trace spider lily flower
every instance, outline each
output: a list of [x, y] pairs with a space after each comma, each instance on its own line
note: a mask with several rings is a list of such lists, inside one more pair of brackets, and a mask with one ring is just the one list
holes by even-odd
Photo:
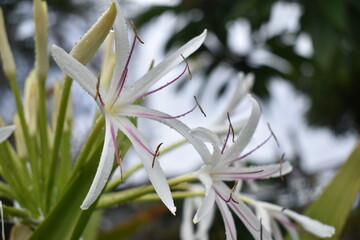
[[333, 236], [335, 232], [335, 228], [331, 226], [327, 225], [303, 215], [297, 213], [289, 209], [278, 206], [274, 204], [269, 203], [255, 200], [244, 196], [239, 196], [242, 200], [254, 206], [258, 217], [261, 218], [265, 229], [272, 233], [274, 240], [282, 240], [283, 238], [278, 223], [282, 225], [286, 229], [290, 235], [292, 239], [299, 240], [298, 231], [304, 231], [296, 225], [290, 220], [292, 220], [301, 225], [303, 229], [317, 236], [317, 237], [326, 238]]
[[133, 104], [136, 100], [159, 90], [178, 79], [185, 71], [177, 78], [164, 86], [149, 92], [148, 89], [187, 57], [200, 47], [204, 40], [206, 35], [206, 30], [201, 34], [191, 40], [165, 59], [132, 85], [125, 88], [125, 83], [128, 73], [129, 65], [135, 45], [138, 39], [136, 31], [131, 47], [128, 38], [126, 22], [122, 14], [118, 4], [116, 4], [117, 8], [117, 15], [113, 26], [114, 30], [116, 60], [115, 65], [110, 83], [108, 87], [100, 84], [100, 80], [95, 77], [85, 66], [76, 60], [62, 49], [56, 46], [52, 46], [52, 53], [55, 60], [63, 72], [75, 80], [94, 98], [105, 118], [105, 140], [99, 165], [94, 180], [87, 195], [80, 208], [87, 209], [97, 198], [100, 194], [110, 175], [115, 154], [119, 164], [119, 154], [116, 147], [116, 138], [118, 130], [122, 131], [130, 140], [135, 150], [141, 159], [150, 180], [160, 198], [170, 211], [174, 214], [176, 210], [166, 178], [158, 162], [154, 160], [158, 153], [157, 151], [154, 152], [138, 130], [127, 117], [144, 117], [159, 121], [168, 125], [186, 136], [188, 135], [188, 129], [176, 119], [184, 114], [174, 117], [157, 111]]
[[262, 228], [260, 221], [250, 209], [241, 201], [236, 199], [234, 192], [235, 186], [232, 190], [223, 182], [228, 181], [236, 181], [256, 179], [263, 179], [281, 176], [290, 172], [292, 168], [288, 162], [281, 164], [273, 164], [265, 166], [246, 167], [240, 166], [237, 163], [250, 153], [246, 153], [239, 157], [242, 152], [250, 140], [258, 123], [260, 115], [260, 108], [255, 99], [251, 98], [252, 102], [252, 113], [242, 130], [241, 130], [237, 139], [230, 147], [226, 148], [226, 141], [222, 148], [220, 148], [221, 143], [219, 137], [208, 129], [202, 128], [196, 128], [190, 132], [197, 138], [212, 145], [212, 153], [210, 158], [203, 158], [210, 153], [200, 152], [204, 165], [196, 174], [205, 187], [206, 191], [204, 200], [194, 217], [193, 222], [196, 223], [205, 218], [208, 214], [215, 202], [221, 212], [225, 225], [227, 239], [237, 239], [234, 220], [231, 214], [230, 209], [239, 217], [255, 239], [271, 239], [269, 232]]
[[0, 143], [4, 142], [13, 132], [15, 130], [15, 126], [14, 125], [10, 125], [8, 126], [0, 127]]

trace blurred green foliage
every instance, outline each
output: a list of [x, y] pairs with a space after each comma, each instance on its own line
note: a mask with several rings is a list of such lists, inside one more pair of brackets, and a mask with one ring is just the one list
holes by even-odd
[[[195, 53], [199, 55], [205, 52], [211, 52], [207, 59], [210, 63], [204, 72], [208, 76], [221, 65], [226, 65], [237, 71], [254, 72], [256, 76], [255, 93], [266, 98], [268, 93], [266, 87], [268, 81], [275, 76], [280, 76], [292, 83], [296, 88], [310, 97], [311, 103], [308, 113], [309, 123], [329, 127], [337, 133], [342, 133], [356, 129], [359, 133], [360, 123], [360, 109], [358, 105], [360, 101], [360, 29], [357, 24], [360, 20], [360, 2], [356, 0], [332, 0], [296, 1], [228, 0], [181, 0], [177, 5], [169, 6], [154, 6], [139, 14], [136, 18], [136, 25], [143, 26], [165, 13], [173, 13], [179, 21], [185, 20], [186, 24], [172, 33], [166, 45], [166, 50], [177, 44], [182, 43], [201, 32], [205, 28], [209, 29], [210, 34], [214, 34], [219, 42], [215, 49], [208, 46]], [[267, 65], [255, 65], [251, 62], [250, 55], [252, 51], [242, 54], [235, 53], [229, 48], [227, 26], [239, 18], [248, 20], [251, 27], [251, 39], [253, 47], [261, 45], [265, 49], [287, 61], [291, 65], [291, 69], [288, 73]], [[302, 10], [299, 29], [292, 33], [284, 32], [265, 38], [259, 39], [263, 26], [270, 20], [272, 7], [279, 2], [287, 4], [298, 4]], [[302, 33], [307, 33], [311, 38], [314, 51], [311, 57], [302, 57], [294, 50], [295, 42], [286, 41], [286, 37], [296, 38]], [[284, 21], [289, 21], [285, 17]], [[242, 41], [241, 36], [238, 41]]]

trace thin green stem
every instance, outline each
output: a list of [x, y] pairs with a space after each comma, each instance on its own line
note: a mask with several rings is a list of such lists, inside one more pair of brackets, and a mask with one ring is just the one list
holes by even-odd
[[59, 151], [61, 144], [62, 137], [65, 120], [66, 112], [68, 104], [68, 101], [72, 84], [72, 80], [68, 75], [65, 79], [65, 81], [62, 92], [59, 110], [57, 118], [55, 134], [54, 139], [52, 155], [50, 160], [49, 169], [49, 177], [47, 182], [46, 193], [46, 211], [50, 209], [51, 197], [54, 186], [55, 172], [58, 159]]
[[[201, 197], [205, 195], [205, 193], [200, 191], [196, 192], [192, 191], [179, 191], [177, 192], [172, 192], [172, 196], [174, 200], [177, 199], [184, 199], [190, 197]], [[160, 201], [160, 200], [159, 196], [155, 193], [150, 193], [140, 197], [133, 200], [135, 202], [147, 202], [156, 201]]]
[[119, 176], [109, 181], [106, 186], [104, 190], [104, 192], [108, 192], [112, 190], [117, 186], [122, 183], [126, 179], [135, 172], [143, 167], [143, 165], [144, 164], [140, 163], [138, 164], [137, 164], [128, 170], [123, 173], [123, 176]]
[[[137, 198], [149, 193], [153, 193], [155, 191], [153, 186], [151, 185], [145, 185], [147, 186], [142, 186], [136, 187], [113, 193], [107, 193], [102, 195], [97, 205], [97, 208], [104, 208], [131, 201]], [[196, 180], [197, 179], [195, 175], [196, 174], [191, 173], [185, 175], [173, 178], [169, 180], [168, 181], [169, 187], [174, 186], [184, 182], [191, 182]]]

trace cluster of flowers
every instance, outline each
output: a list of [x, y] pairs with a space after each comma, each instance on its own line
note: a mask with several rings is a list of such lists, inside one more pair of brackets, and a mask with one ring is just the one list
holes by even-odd
[[[208, 239], [207, 234], [214, 215], [215, 203], [220, 211], [225, 225], [227, 239], [237, 239], [236, 228], [231, 211], [238, 216], [255, 239], [283, 239], [279, 224], [283, 226], [294, 239], [298, 239], [297, 233], [299, 229], [294, 221], [301, 225], [305, 230], [320, 237], [331, 237], [334, 233], [334, 228], [284, 208], [268, 203], [258, 201], [242, 194], [241, 186], [244, 181], [251, 180], [282, 177], [292, 171], [291, 163], [285, 162], [263, 166], [247, 166], [242, 160], [254, 151], [243, 153], [250, 140], [257, 126], [261, 112], [259, 104], [249, 93], [254, 79], [253, 75], [239, 74], [236, 89], [219, 120], [209, 128], [199, 127], [192, 130], [178, 119], [191, 112], [197, 107], [201, 108], [197, 100], [195, 106], [188, 112], [180, 115], [174, 116], [138, 105], [137, 100], [154, 93], [171, 84], [181, 77], [189, 68], [186, 58], [199, 48], [206, 38], [206, 30], [198, 36], [192, 39], [153, 68], [135, 83], [129, 86], [125, 84], [129, 71], [129, 66], [136, 43], [141, 41], [135, 30], [133, 41], [129, 41], [126, 21], [118, 4], [116, 2], [117, 14], [113, 26], [113, 30], [109, 34], [114, 38], [115, 52], [115, 63], [97, 77], [80, 62], [61, 48], [54, 45], [51, 50], [55, 61], [64, 73], [79, 83], [87, 93], [93, 97], [105, 119], [105, 139], [98, 168], [89, 191], [81, 206], [85, 210], [89, 208], [100, 195], [111, 174], [115, 157], [122, 171], [120, 154], [117, 148], [117, 135], [119, 131], [127, 136], [142, 162], [150, 181], [159, 197], [169, 210], [175, 215], [176, 210], [171, 191], [164, 173], [157, 159], [160, 146], [154, 151], [138, 129], [128, 117], [139, 117], [151, 119], [167, 125], [179, 133], [195, 148], [204, 165], [194, 174], [202, 184], [191, 184], [191, 190], [204, 192], [205, 197], [194, 197], [185, 199], [181, 238], [186, 239]], [[247, 120], [232, 124], [228, 113], [241, 101], [246, 98], [252, 103], [251, 114]], [[176, 78], [167, 84], [154, 90], [148, 90], [152, 86], [176, 66], [185, 61], [186, 66], [183, 72]], [[0, 141], [6, 139], [14, 129], [12, 125], [0, 129]], [[195, 232], [193, 223], [200, 223]], [[226, 183], [234, 184], [233, 189]], [[274, 135], [270, 129], [270, 138]], [[219, 128], [214, 126], [224, 125]]]

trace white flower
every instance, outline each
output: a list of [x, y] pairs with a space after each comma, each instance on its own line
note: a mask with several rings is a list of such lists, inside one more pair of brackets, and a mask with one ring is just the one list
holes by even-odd
[[262, 223], [267, 230], [272, 233], [275, 240], [283, 240], [282, 235], [278, 223], [280, 223], [289, 233], [292, 239], [299, 240], [298, 231], [299, 229], [290, 219], [298, 223], [307, 231], [319, 237], [324, 238], [331, 237], [335, 232], [335, 228], [331, 226], [327, 225], [303, 215], [297, 213], [289, 209], [278, 206], [270, 203], [259, 201], [242, 196], [239, 196], [242, 200], [254, 206], [256, 210], [257, 216], [262, 219]]
[[75, 80], [95, 99], [106, 120], [105, 139], [99, 166], [92, 184], [88, 193], [81, 207], [83, 209], [87, 209], [97, 198], [100, 194], [110, 175], [114, 158], [114, 154], [118, 154], [116, 147], [116, 136], [118, 130], [122, 131], [130, 140], [135, 150], [141, 159], [151, 182], [160, 198], [173, 214], [176, 210], [166, 178], [158, 162], [156, 160], [153, 166], [153, 159], [156, 154], [145, 140], [140, 132], [131, 122], [127, 117], [144, 117], [156, 120], [168, 125], [188, 137], [188, 129], [175, 118], [163, 113], [157, 111], [133, 104], [136, 100], [156, 91], [162, 88], [147, 92], [149, 88], [167, 73], [200, 47], [204, 40], [206, 35], [206, 30], [200, 35], [194, 38], [168, 57], [128, 88], [124, 86], [128, 73], [128, 68], [137, 38], [136, 33], [131, 48], [129, 43], [126, 22], [117, 3], [117, 15], [113, 26], [115, 37], [115, 49], [116, 61], [110, 84], [108, 88], [99, 84], [97, 78], [83, 65], [72, 57], [62, 49], [56, 46], [52, 46], [52, 53], [56, 62], [62, 70], [64, 72]]
[[193, 222], [196, 223], [205, 218], [211, 210], [215, 201], [221, 213], [225, 224], [227, 239], [237, 239], [235, 224], [229, 208], [239, 217], [255, 239], [271, 239], [270, 233], [263, 229], [259, 220], [250, 209], [241, 201], [237, 201], [233, 192], [223, 181], [234, 181], [256, 179], [263, 179], [273, 177], [277, 177], [289, 173], [292, 169], [291, 165], [287, 162], [280, 164], [275, 164], [264, 166], [244, 167], [237, 164], [246, 154], [239, 156], [250, 140], [255, 130], [259, 120], [260, 112], [260, 108], [255, 99], [251, 98], [252, 102], [252, 111], [251, 115], [239, 134], [238, 138], [229, 148], [225, 148], [226, 142], [222, 148], [220, 148], [221, 143], [218, 136], [209, 130], [204, 128], [197, 128], [191, 131], [194, 136], [212, 145], [212, 154], [208, 151], [200, 151], [204, 165], [197, 173], [198, 178], [205, 185], [206, 191], [206, 195], [204, 200], [194, 217]]
[[14, 125], [10, 125], [8, 126], [0, 127], [0, 143], [1, 143], [7, 139], [13, 132], [15, 130], [15, 126]]

